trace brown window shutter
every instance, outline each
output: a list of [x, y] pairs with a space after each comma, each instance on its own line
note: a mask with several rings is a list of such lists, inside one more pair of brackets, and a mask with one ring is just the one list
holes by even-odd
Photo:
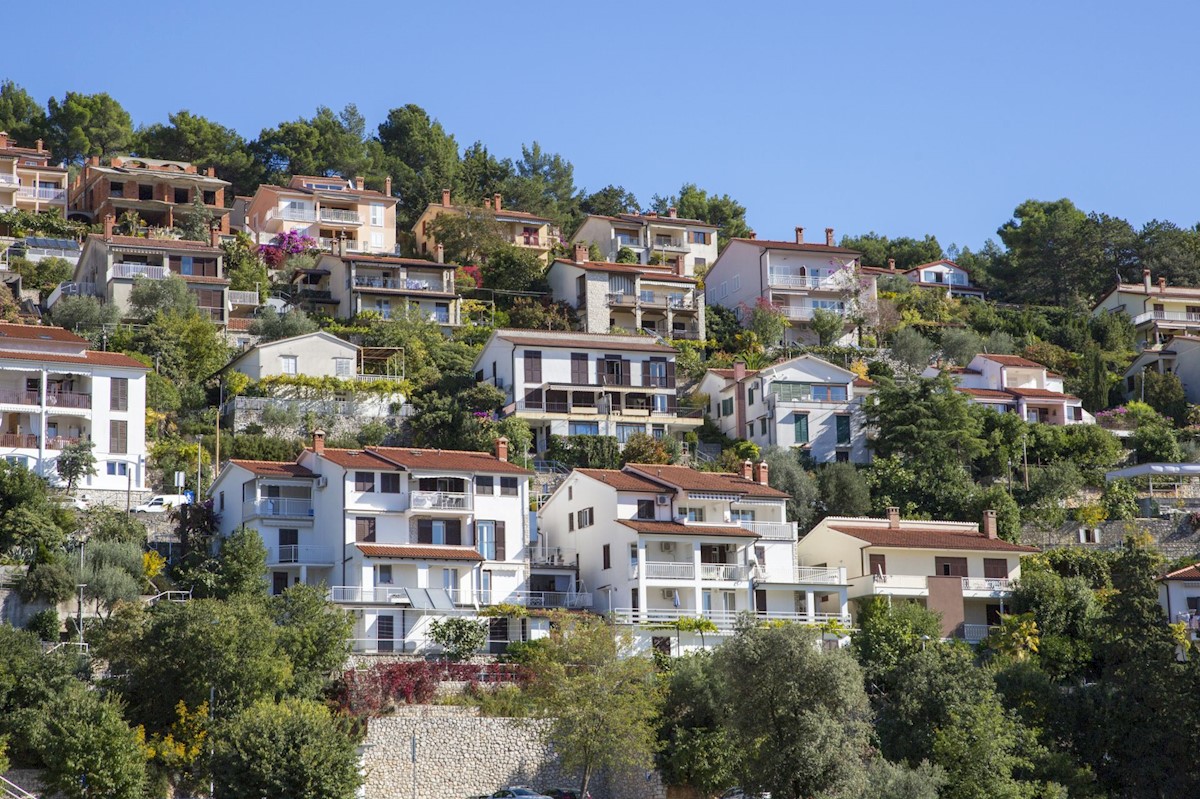
[[641, 364], [641, 377], [643, 386], [651, 386], [650, 361], [643, 361]]
[[446, 520], [446, 544], [458, 546], [462, 544], [461, 520]]
[[1007, 560], [1003, 558], [984, 558], [984, 574], [985, 578], [994, 579], [1006, 579], [1008, 576], [1008, 567]]
[[622, 359], [621, 364], [620, 385], [626, 386], [631, 385], [631, 378], [632, 370], [631, 361], [627, 359]]
[[417, 529], [418, 535], [417, 540], [419, 544], [432, 544], [432, 520], [426, 519], [420, 519], [417, 524]]
[[375, 541], [375, 519], [367, 517], [360, 517], [356, 519], [356, 540], [360, 542], [371, 542]]
[[666, 367], [666, 386], [670, 388], [674, 388], [676, 384], [676, 364], [673, 362], [667, 362]]
[[885, 555], [879, 554], [869, 554], [869, 566], [871, 575], [887, 575], [886, 559]]
[[667, 409], [668, 413], [677, 413], [677, 397], [674, 393], [667, 396]]
[[496, 521], [495, 525], [496, 547], [496, 560], [506, 560], [505, 524], [505, 521]]
[[767, 596], [765, 590], [757, 589], [755, 591], [755, 601], [756, 611], [760, 613], [767, 613]]

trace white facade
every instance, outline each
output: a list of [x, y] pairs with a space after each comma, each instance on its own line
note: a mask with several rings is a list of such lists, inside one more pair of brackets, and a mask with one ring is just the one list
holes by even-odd
[[[1063, 377], [1049, 371], [1041, 364], [1018, 356], [982, 354], [976, 356], [967, 367], [950, 371], [959, 388], [972, 402], [989, 406], [1000, 412], [1016, 412], [1023, 420], [1058, 425], [1095, 423], [1095, 418], [1083, 408], [1080, 398], [1064, 393]], [[936, 367], [931, 367], [922, 374], [926, 377], [936, 377], [941, 371]]]
[[673, 208], [666, 215], [648, 214], [625, 214], [615, 217], [589, 215], [574, 235], [573, 242], [586, 245], [595, 243], [607, 261], [615, 261], [621, 249], [627, 248], [635, 254], [640, 264], [650, 264], [652, 258], [670, 267], [678, 267], [685, 276], [701, 274], [716, 261], [718, 254], [717, 226], [698, 220], [678, 218]]
[[883, 595], [891, 601], [915, 600], [943, 614], [943, 635], [978, 641], [986, 635], [988, 627], [996, 624], [1012, 591], [1012, 582], [1020, 577], [1020, 557], [1038, 549], [1009, 543], [997, 538], [995, 512], [986, 510], [983, 531], [974, 523], [901, 520], [898, 509], [890, 507], [887, 518], [826, 517], [801, 539], [796, 551], [799, 568], [844, 568], [848, 576], [851, 600]]
[[955, 262], [945, 259], [919, 265], [904, 272], [905, 278], [923, 288], [932, 288], [944, 290], [947, 296], [956, 297], [970, 297], [982, 299], [985, 292], [972, 285], [969, 272]]
[[[539, 511], [540, 536], [578, 561], [580, 581], [593, 598], [593, 609], [639, 628], [639, 637], [654, 637], [653, 627], [699, 616], [713, 622], [720, 631], [705, 640], [713, 644], [731, 632], [740, 614], [813, 624], [834, 620], [848, 622], [846, 572], [837, 568], [797, 570], [795, 558], [796, 524], [786, 520], [786, 495], [767, 486], [766, 466], [760, 463], [751, 474], [748, 462], [745, 476], [696, 472], [685, 467], [630, 464], [622, 470], [575, 469]], [[689, 639], [692, 646], [703, 641], [697, 634]], [[666, 638], [657, 646], [673, 646]]]
[[1122, 386], [1125, 396], [1130, 399], [1140, 399], [1141, 380], [1145, 371], [1152, 371], [1162, 374], [1175, 374], [1179, 379], [1189, 403], [1200, 403], [1200, 337], [1178, 334], [1169, 337], [1160, 345], [1142, 350], [1124, 373]]
[[790, 324], [784, 336], [786, 343], [816, 344], [819, 340], [810, 325], [816, 310], [821, 309], [842, 316], [846, 321], [843, 333], [835, 343], [854, 344], [858, 335], [851, 320], [857, 315], [870, 313], [877, 301], [874, 273], [860, 269], [860, 253], [832, 245], [832, 230], [827, 230], [827, 245], [804, 243], [801, 230], [797, 229], [797, 242], [737, 239], [730, 242], [705, 277], [706, 301], [711, 305], [720, 305], [742, 314], [763, 299], [782, 311]]
[[146, 486], [145, 401], [146, 367], [124, 354], [88, 351], [87, 341], [59, 328], [0, 323], [0, 457], [22, 464], [57, 483], [56, 458], [64, 445], [83, 440], [91, 440], [98, 474], [79, 480], [78, 490], [144, 490]]
[[747, 371], [740, 362], [732, 369], [708, 369], [698, 389], [709, 398], [708, 415], [728, 437], [746, 439], [762, 447], [773, 446], [803, 449], [818, 463], [841, 461], [865, 464], [869, 459], [865, 419], [862, 412], [863, 399], [871, 390], [871, 384], [851, 372], [811, 355], [803, 355], [758, 371]]
[[[528, 586], [534, 531], [529, 514], [528, 471], [507, 462], [507, 441], [498, 442], [497, 454], [381, 447], [362, 450], [325, 449], [320, 434], [293, 464], [230, 460], [210, 490], [219, 519], [219, 535], [226, 537], [243, 524], [257, 531], [266, 545], [272, 591], [277, 593], [293, 583], [327, 584], [333, 601], [356, 612], [355, 651], [422, 651], [428, 647], [428, 625], [434, 619], [454, 615], [475, 616], [483, 606], [504, 603], [544, 605], [569, 604], [564, 594], [575, 592], [575, 580], [569, 580], [561, 597], [529, 594]], [[492, 642], [499, 649], [525, 632], [503, 623], [503, 635]], [[503, 622], [493, 622], [493, 632], [498, 635]]]
[[492, 383], [508, 394], [503, 412], [526, 420], [534, 431], [537, 452], [547, 449], [550, 435], [612, 435], [622, 443], [638, 431], [660, 438], [700, 426], [702, 412], [678, 408], [675, 369], [676, 349], [657, 343], [651, 337], [499, 329], [494, 332], [473, 364], [477, 380]]
[[1160, 579], [1159, 586], [1159, 600], [1170, 623], [1185, 623], [1192, 641], [1200, 640], [1200, 567], [1193, 565], [1172, 572]]

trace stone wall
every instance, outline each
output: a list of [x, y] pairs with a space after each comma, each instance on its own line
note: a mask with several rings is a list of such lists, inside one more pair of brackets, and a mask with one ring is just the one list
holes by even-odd
[[1165, 518], [1147, 518], [1107, 521], [1101, 524], [1099, 541], [1092, 543], [1080, 543], [1079, 538], [1080, 523], [1072, 521], [1055, 530], [1039, 529], [1031, 525], [1025, 527], [1022, 533], [1022, 543], [1047, 549], [1073, 547], [1092, 549], [1114, 550], [1119, 548], [1127, 535], [1134, 533], [1147, 533], [1154, 539], [1156, 547], [1169, 559], [1194, 556], [1200, 552], [1200, 531], [1193, 530], [1184, 513]]
[[[365, 798], [372, 799], [457, 799], [491, 793], [506, 785], [527, 785], [536, 789], [578, 786], [578, 775], [564, 773], [544, 736], [545, 723], [535, 720], [479, 717], [474, 708], [428, 705], [401, 707], [395, 715], [371, 720], [364, 750]], [[589, 790], [595, 799], [665, 799], [667, 793], [657, 773], [623, 775], [598, 774]], [[412, 757], [414, 735], [416, 740], [415, 787]]]

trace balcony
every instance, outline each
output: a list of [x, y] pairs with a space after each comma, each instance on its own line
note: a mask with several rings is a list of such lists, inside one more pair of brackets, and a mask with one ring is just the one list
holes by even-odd
[[275, 209], [268, 214], [267, 221], [274, 219], [279, 219], [287, 221], [303, 222], [310, 223], [316, 221], [316, 214], [314, 209], [308, 208], [286, 207]]
[[166, 279], [171, 273], [167, 267], [146, 264], [128, 263], [117, 263], [112, 266], [112, 278], [132, 278], [143, 277], [149, 279]]
[[797, 567], [794, 572], [795, 583], [842, 584], [845, 580], [845, 574], [844, 569], [817, 567]]
[[964, 592], [985, 593], [995, 597], [1012, 593], [1013, 581], [1007, 578], [997, 578], [963, 577], [962, 582], [962, 588]]
[[16, 175], [3, 173], [0, 173], [0, 187], [19, 186], [19, 179]]
[[252, 516], [305, 518], [310, 518], [314, 515], [311, 499], [291, 498], [280, 498], [263, 498], [255, 500], [249, 500], [243, 503], [243, 517], [248, 518]]
[[518, 591], [511, 594], [511, 601], [516, 604], [531, 607], [585, 609], [592, 606], [593, 598], [591, 592], [544, 592]]
[[31, 199], [41, 201], [60, 201], [65, 202], [66, 198], [66, 190], [59, 188], [46, 188], [22, 186], [18, 188], [17, 197], [21, 199]]
[[304, 564], [308, 565], [315, 564], [332, 566], [334, 562], [332, 547], [308, 545], [281, 545], [269, 551], [268, 565]]
[[971, 624], [963, 623], [957, 631], [960, 634], [956, 636], [970, 643], [978, 643], [985, 639], [991, 632], [1000, 629], [996, 626], [990, 626], [986, 624]]
[[414, 510], [439, 510], [468, 511], [473, 508], [473, 495], [467, 493], [432, 491], [413, 491], [411, 495], [410, 508]]
[[91, 395], [82, 393], [72, 392], [48, 392], [46, 396], [46, 406], [68, 409], [91, 409]]
[[701, 580], [728, 581], [741, 581], [748, 578], [748, 567], [738, 564], [701, 563]]
[[343, 240], [347, 251], [359, 251], [359, 242], [354, 239], [345, 238], [347, 239], [324, 237], [318, 237], [318, 243], [320, 248], [331, 252], [337, 252]]
[[1136, 315], [1132, 320], [1135, 327], [1151, 322], [1160, 323], [1175, 323], [1187, 325], [1200, 325], [1200, 313], [1165, 311], [1151, 311]]
[[686, 608], [642, 609], [616, 608], [611, 611], [618, 623], [629, 624], [657, 624], [672, 623], [682, 619], [704, 618], [713, 621], [721, 631], [732, 631], [740, 617], [745, 616], [764, 621], [783, 621], [806, 624], [820, 624], [837, 621], [848, 628], [851, 624], [851, 618], [838, 613], [804, 613], [773, 611], [757, 612], [747, 611], [712, 610], [706, 611]]
[[46, 450], [62, 450], [65, 446], [78, 444], [82, 439], [77, 436], [49, 436], [46, 441]]
[[0, 404], [19, 405], [40, 405], [40, 397], [38, 392], [30, 392], [17, 389], [0, 389]]
[[691, 251], [688, 245], [678, 240], [662, 238], [656, 238], [650, 248], [656, 251], [679, 252], [686, 253]]
[[361, 223], [360, 217], [357, 211], [328, 208], [321, 208], [319, 214], [319, 218], [321, 222], [325, 222], [339, 224], [351, 224], [356, 225]]
[[811, 289], [840, 290], [841, 286], [831, 277], [824, 278], [805, 275], [799, 275], [784, 271], [770, 270], [768, 276], [768, 285], [773, 288], [798, 289]]
[[259, 292], [255, 291], [239, 291], [231, 290], [226, 293], [230, 304], [236, 306], [258, 306], [260, 302]]
[[[692, 580], [695, 575], [694, 564], [690, 562], [645, 561], [644, 577], [648, 579], [669, 579]], [[638, 574], [638, 564], [631, 564], [631, 577], [636, 578]]]
[[295, 298], [301, 300], [324, 301], [328, 301], [332, 300], [332, 294], [330, 290], [323, 289], [303, 288], [296, 292]]
[[797, 524], [793, 522], [768, 522], [740, 521], [739, 525], [744, 529], [751, 531], [763, 539], [793, 541], [797, 540]]
[[[783, 305], [777, 307], [787, 319], [809, 321], [813, 318], [815, 307], [806, 305]], [[847, 310], [835, 308], [824, 308], [822, 309], [841, 316], [845, 316]]]
[[30, 434], [19, 434], [7, 433], [5, 434], [0, 434], [0, 447], [34, 449], [38, 449], [38, 440], [36, 435]]
[[532, 566], [564, 567], [570, 567], [574, 565], [576, 554], [575, 548], [553, 547], [536, 548], [535, 544], [530, 555], [530, 562]]
[[446, 293], [448, 290], [443, 282], [439, 280], [408, 278], [390, 278], [362, 275], [356, 275], [353, 280], [354, 287], [419, 292], [429, 292]]

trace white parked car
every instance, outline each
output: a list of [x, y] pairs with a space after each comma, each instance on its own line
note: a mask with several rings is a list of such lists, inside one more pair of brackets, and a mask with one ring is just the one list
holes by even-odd
[[184, 505], [189, 504], [189, 500], [187, 496], [183, 494], [171, 494], [169, 495], [157, 495], [153, 497], [147, 502], [133, 508], [133, 513], [162, 513], [174, 508]]

